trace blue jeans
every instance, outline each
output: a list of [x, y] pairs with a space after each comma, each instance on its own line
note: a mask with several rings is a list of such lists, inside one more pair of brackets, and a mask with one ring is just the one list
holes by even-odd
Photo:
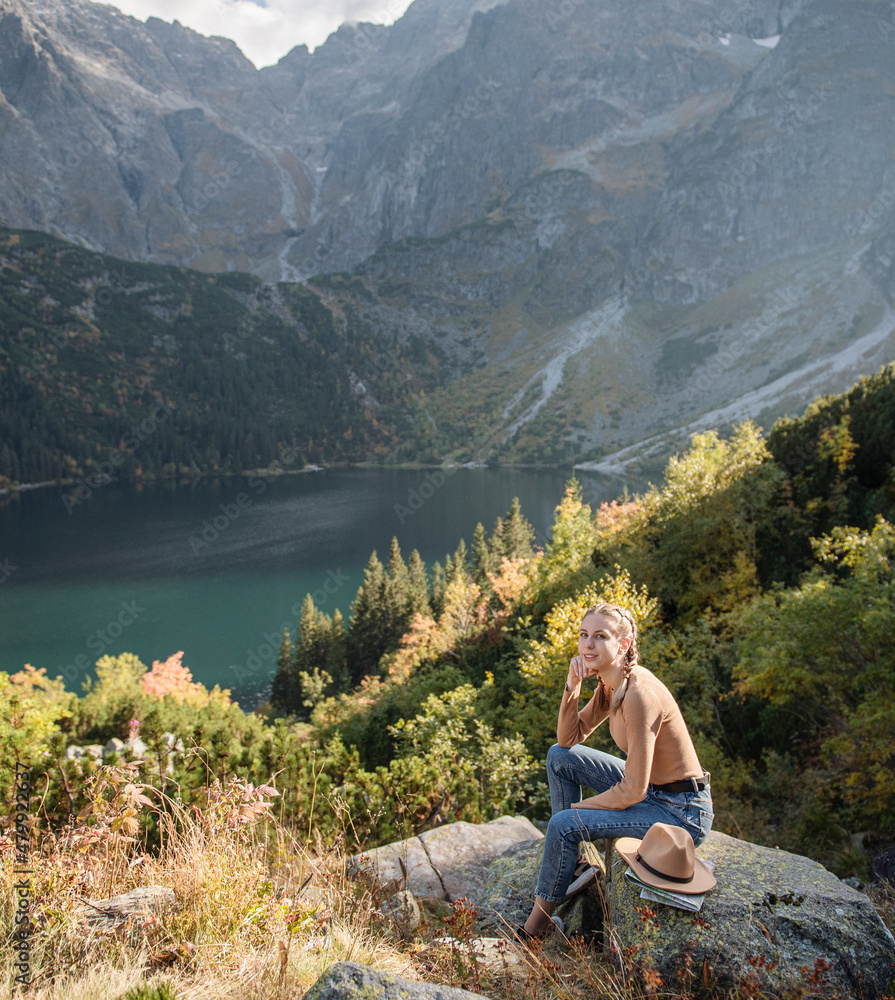
[[590, 809], [571, 809], [571, 803], [582, 800], [582, 785], [600, 793], [620, 781], [624, 773], [624, 762], [618, 758], [580, 744], [569, 749], [554, 744], [547, 753], [547, 773], [553, 814], [547, 829], [537, 889], [537, 896], [548, 902], [560, 903], [573, 877], [577, 862], [579, 841], [626, 836], [641, 838], [654, 823], [661, 822], [682, 827], [690, 833], [696, 847], [705, 840], [711, 828], [713, 813], [709, 786], [700, 792], [665, 792], [656, 790], [650, 785], [645, 799], [622, 810]]

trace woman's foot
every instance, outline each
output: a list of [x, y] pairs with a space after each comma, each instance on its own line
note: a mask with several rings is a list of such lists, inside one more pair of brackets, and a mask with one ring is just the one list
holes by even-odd
[[542, 941], [545, 937], [548, 930], [553, 929], [558, 933], [563, 940], [567, 940], [565, 922], [555, 914], [550, 916], [544, 930], [539, 933], [535, 933], [527, 931], [524, 925], [517, 925], [511, 928], [511, 933], [515, 938], [519, 942], [526, 945], [534, 941]]

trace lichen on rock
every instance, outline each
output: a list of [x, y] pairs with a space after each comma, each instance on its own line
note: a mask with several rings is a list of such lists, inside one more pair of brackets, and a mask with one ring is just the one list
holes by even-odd
[[717, 887], [707, 894], [702, 910], [697, 914], [639, 900], [639, 889], [623, 876], [628, 864], [614, 851], [610, 865], [609, 894], [613, 951], [638, 966], [649, 966], [667, 982], [674, 982], [688, 955], [692, 969], [705, 970], [715, 995], [722, 995], [743, 980], [753, 980], [759, 988], [777, 991], [808, 983], [808, 976], [819, 978], [818, 995], [860, 996], [872, 1000], [883, 995], [891, 977], [895, 942], [866, 896], [848, 886], [813, 860], [783, 851], [766, 848], [713, 832], [696, 854], [714, 863]]

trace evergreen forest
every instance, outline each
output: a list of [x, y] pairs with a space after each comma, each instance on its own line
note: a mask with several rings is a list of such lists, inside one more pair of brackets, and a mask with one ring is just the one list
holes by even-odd
[[379, 461], [412, 457], [434, 461], [431, 421], [425, 416], [426, 392], [444, 378], [445, 366], [437, 350], [413, 336], [387, 341], [375, 335], [349, 305], [328, 307], [306, 284], [267, 284], [247, 273], [204, 274], [185, 268], [124, 261], [87, 250], [42, 233], [0, 228], [0, 487], [23, 483], [103, 479], [238, 473], [272, 467], [300, 469], [305, 463]]

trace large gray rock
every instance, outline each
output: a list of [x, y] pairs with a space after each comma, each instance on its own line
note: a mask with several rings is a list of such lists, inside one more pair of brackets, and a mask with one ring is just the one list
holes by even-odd
[[473, 900], [477, 898], [484, 882], [486, 871], [495, 858], [516, 844], [542, 839], [544, 835], [525, 817], [504, 816], [485, 824], [477, 825], [464, 822], [453, 823], [424, 832], [419, 837], [435, 869], [440, 872], [446, 899], [451, 901], [464, 897]]
[[391, 844], [351, 858], [349, 864], [353, 869], [366, 869], [382, 883], [393, 882], [397, 888], [408, 888], [416, 897], [454, 900], [464, 897], [473, 899], [478, 896], [489, 864], [512, 845], [542, 838], [542, 834], [526, 818], [505, 816], [485, 824], [478, 825], [461, 822], [446, 825], [409, 839]]
[[492, 933], [497, 934], [506, 933], [508, 927], [522, 924], [530, 913], [544, 846], [543, 838], [520, 843], [511, 847], [492, 862], [487, 871], [476, 905], [479, 914], [478, 929], [483, 934]]
[[631, 956], [634, 964], [647, 963], [671, 984], [685, 954], [690, 951], [695, 972], [709, 975], [712, 995], [722, 995], [746, 978], [755, 980], [760, 989], [776, 992], [808, 984], [807, 976], [823, 968], [823, 986], [811, 995], [859, 996], [871, 1000], [882, 996], [892, 976], [895, 942], [866, 896], [844, 884], [815, 861], [783, 851], [765, 848], [713, 832], [697, 852], [698, 856], [715, 864], [716, 888], [707, 894], [701, 913], [695, 915], [657, 903], [645, 904], [655, 916], [645, 916], [638, 890], [623, 876], [628, 864], [613, 850], [609, 874], [609, 899], [613, 952]]
[[305, 995], [304, 1000], [381, 1000], [408, 1000], [412, 997], [422, 1000], [470, 1000], [480, 995], [462, 989], [414, 981], [389, 973], [384, 973], [358, 963], [340, 962], [332, 966], [319, 978]]
[[[484, 934], [506, 935], [510, 927], [523, 924], [531, 911], [544, 845], [542, 840], [516, 844], [493, 861], [489, 867], [476, 903], [476, 908], [479, 915], [477, 929]], [[600, 877], [585, 890], [557, 908], [556, 913], [565, 922], [567, 935], [589, 941], [599, 940], [604, 925], [605, 903], [605, 866], [599, 865]]]

